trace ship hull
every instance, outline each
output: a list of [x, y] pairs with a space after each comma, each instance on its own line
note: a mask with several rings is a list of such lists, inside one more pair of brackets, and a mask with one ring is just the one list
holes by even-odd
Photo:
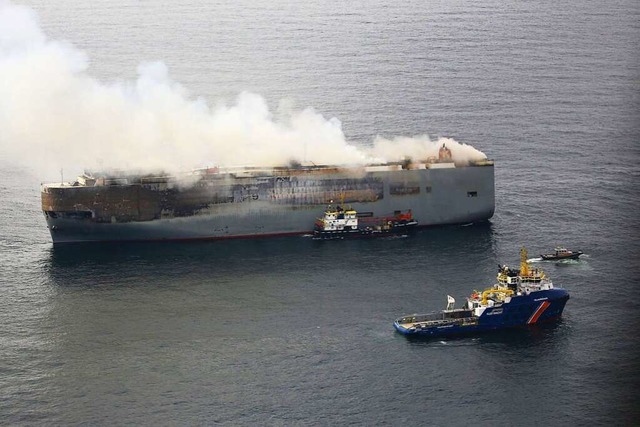
[[575, 260], [579, 259], [580, 255], [582, 255], [582, 252], [577, 252], [579, 253], [575, 253], [568, 255], [561, 256], [544, 254], [540, 255], [541, 258], [545, 261], [552, 261], [571, 260]]
[[65, 186], [44, 188], [42, 194], [42, 206], [54, 244], [99, 241], [152, 241], [242, 238], [263, 237], [312, 233], [315, 221], [331, 198], [338, 200], [346, 194], [345, 202], [359, 212], [367, 212], [374, 216], [384, 216], [398, 210], [411, 210], [420, 227], [428, 226], [477, 222], [488, 220], [494, 214], [494, 170], [492, 166], [391, 171], [367, 173], [355, 177], [345, 173], [317, 174], [310, 176], [280, 176], [237, 178], [204, 182], [209, 186], [202, 189], [183, 189], [160, 190], [143, 185], [130, 185], [81, 187]]
[[394, 236], [400, 236], [412, 234], [418, 225], [416, 221], [412, 220], [410, 221], [394, 222], [391, 226], [384, 227], [380, 226], [376, 227], [368, 227], [352, 229], [334, 230], [325, 230], [317, 228], [313, 230], [313, 240], [339, 240], [357, 238], [372, 238]]
[[568, 291], [560, 288], [555, 289], [533, 292], [529, 295], [524, 295], [513, 297], [510, 302], [488, 309], [479, 317], [468, 317], [458, 322], [433, 326], [410, 328], [403, 326], [399, 319], [394, 322], [394, 328], [400, 333], [407, 336], [430, 338], [443, 338], [461, 336], [467, 336], [509, 329], [528, 327], [538, 324], [557, 321], [561, 316], [569, 297]]

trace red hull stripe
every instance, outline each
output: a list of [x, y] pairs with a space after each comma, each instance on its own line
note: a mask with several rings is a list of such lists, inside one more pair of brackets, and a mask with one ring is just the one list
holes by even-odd
[[544, 311], [550, 306], [550, 302], [544, 300], [532, 315], [527, 322], [527, 324], [535, 324]]

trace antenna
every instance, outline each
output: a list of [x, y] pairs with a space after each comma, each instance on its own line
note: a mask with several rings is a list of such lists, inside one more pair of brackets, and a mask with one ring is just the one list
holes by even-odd
[[63, 176], [63, 168], [60, 169], [61, 181], [61, 185], [65, 184], [64, 183]]

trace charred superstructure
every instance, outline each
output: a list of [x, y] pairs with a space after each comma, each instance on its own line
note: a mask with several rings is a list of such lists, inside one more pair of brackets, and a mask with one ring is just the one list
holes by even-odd
[[305, 166], [262, 168], [216, 168], [197, 170], [181, 176], [116, 173], [85, 173], [72, 183], [46, 184], [42, 186], [42, 208], [54, 242], [208, 239], [300, 234], [311, 232], [318, 211], [334, 200], [347, 203], [363, 215], [383, 216], [398, 210], [411, 210], [415, 219], [422, 226], [475, 222], [489, 219], [494, 213], [494, 163], [486, 160], [460, 167], [449, 161], [436, 161], [420, 163], [400, 163], [357, 167]]

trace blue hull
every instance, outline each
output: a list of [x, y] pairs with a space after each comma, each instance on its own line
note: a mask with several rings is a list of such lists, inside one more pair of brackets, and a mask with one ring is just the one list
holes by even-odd
[[564, 308], [569, 298], [568, 292], [560, 287], [548, 290], [533, 292], [528, 295], [521, 295], [512, 297], [510, 302], [486, 309], [480, 316], [470, 316], [438, 325], [431, 325], [424, 327], [406, 328], [402, 326], [399, 319], [394, 322], [394, 326], [397, 331], [407, 336], [435, 338], [477, 334], [494, 331], [528, 326], [558, 320], [561, 316]]

